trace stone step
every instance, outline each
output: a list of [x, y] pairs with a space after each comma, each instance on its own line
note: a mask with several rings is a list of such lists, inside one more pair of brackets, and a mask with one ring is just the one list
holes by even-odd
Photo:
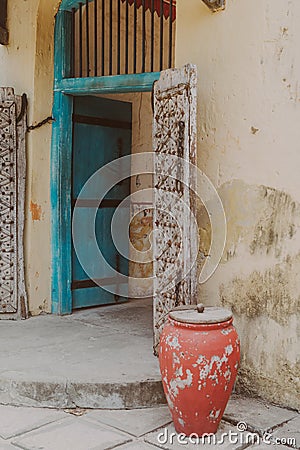
[[23, 321], [1, 321], [0, 332], [1, 345], [0, 360], [0, 403], [5, 404], [40, 407], [72, 408], [77, 406], [81, 408], [97, 408], [114, 409], [152, 407], [165, 404], [158, 359], [153, 355], [152, 306], [152, 299], [143, 299], [120, 304], [79, 311], [69, 316], [42, 315]]
[[46, 381], [18, 381], [16, 380], [0, 379], [0, 404], [4, 405], [23, 406], [54, 408], [75, 408], [75, 407], [87, 409], [123, 409], [148, 408], [165, 405], [166, 403], [161, 381], [159, 380], [140, 381], [124, 383], [97, 383]]

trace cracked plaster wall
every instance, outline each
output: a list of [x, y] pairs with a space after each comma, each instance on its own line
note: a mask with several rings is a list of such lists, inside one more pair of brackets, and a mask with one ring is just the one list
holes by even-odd
[[[239, 391], [256, 395], [283, 405], [300, 409], [299, 358], [300, 239], [300, 90], [299, 79], [300, 67], [299, 38], [300, 3], [296, 0], [228, 0], [225, 12], [212, 14], [200, 0], [190, 0], [187, 9], [185, 0], [178, 0], [176, 59], [178, 66], [190, 62], [197, 64], [199, 77], [198, 92], [198, 159], [200, 168], [210, 177], [222, 198], [227, 218], [228, 234], [223, 258], [213, 277], [200, 288], [199, 298], [206, 304], [223, 305], [232, 309], [242, 344], [242, 360], [237, 386]], [[209, 219], [201, 205], [198, 211], [201, 241], [200, 266], [208, 255], [211, 233]]]

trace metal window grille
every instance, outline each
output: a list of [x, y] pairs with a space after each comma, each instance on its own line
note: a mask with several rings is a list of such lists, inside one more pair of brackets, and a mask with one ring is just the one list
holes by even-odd
[[174, 49], [176, 25], [176, 0], [86, 0], [78, 4], [80, 8], [72, 10], [72, 31], [73, 35], [72, 44], [72, 77], [83, 77], [141, 73], [161, 71], [174, 65]]

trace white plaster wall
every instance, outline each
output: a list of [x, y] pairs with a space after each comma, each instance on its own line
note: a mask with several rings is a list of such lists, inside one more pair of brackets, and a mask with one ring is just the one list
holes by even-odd
[[[0, 86], [12, 86], [17, 94], [27, 93], [29, 107], [28, 114], [28, 125], [35, 124], [51, 114], [53, 69], [48, 60], [43, 62], [39, 61], [45, 50], [53, 48], [51, 37], [52, 32], [49, 20], [45, 20], [48, 12], [37, 21], [39, 0], [10, 0], [8, 6], [9, 46], [0, 46]], [[50, 288], [50, 222], [49, 199], [49, 159], [51, 127], [47, 125], [42, 129], [27, 134], [27, 187], [25, 218], [25, 273], [31, 313], [36, 314], [44, 310], [49, 310]], [[44, 31], [47, 40], [36, 42], [37, 32], [43, 21]], [[42, 75], [43, 71], [47, 73], [45, 78], [35, 78]], [[54, 8], [52, 4], [52, 16], [54, 16]]]
[[36, 22], [36, 15], [37, 1], [13, 1], [8, 2], [8, 17], [9, 39], [9, 46], [4, 46], [0, 45], [0, 81], [2, 86], [13, 86], [19, 94], [25, 92], [32, 96], [34, 84], [34, 66], [35, 44]]
[[[286, 191], [299, 198], [300, 179], [298, 175], [298, 167], [290, 163], [299, 160], [300, 136], [299, 122], [300, 116], [299, 102], [300, 98], [299, 74], [300, 70], [300, 56], [297, 50], [300, 34], [298, 24], [300, 16], [300, 3], [296, 0], [228, 0], [226, 10], [218, 13], [212, 14], [201, 0], [190, 0], [187, 8], [185, 0], [178, 0], [177, 66], [190, 62], [197, 63], [199, 74], [199, 102], [200, 124], [199, 137], [201, 141], [199, 148], [203, 166], [207, 167], [214, 182], [219, 186], [234, 177], [240, 177], [250, 184], [266, 184]], [[251, 127], [258, 129], [256, 134], [251, 133]]]
[[[200, 290], [200, 298], [207, 304], [223, 304], [232, 308], [242, 342], [242, 361], [239, 383], [240, 390], [252, 393], [292, 407], [300, 407], [299, 364], [297, 325], [299, 321], [300, 275], [299, 259], [300, 251], [300, 125], [300, 56], [298, 45], [300, 38], [300, 2], [296, 0], [227, 0], [226, 11], [212, 14], [201, 0], [178, 0], [176, 60], [178, 67], [189, 62], [197, 64], [199, 75], [198, 163], [218, 189], [224, 204], [228, 226], [228, 237], [222, 262], [214, 275]], [[200, 210], [199, 215], [203, 254], [207, 253], [210, 240], [210, 228], [206, 214]]]
[[[29, 143], [28, 198], [28, 224], [25, 244], [27, 249], [26, 273], [27, 277], [29, 300], [29, 307], [31, 314], [35, 315], [51, 311], [51, 279], [52, 273], [51, 260], [51, 222], [50, 199], [50, 160], [52, 127], [50, 123], [30, 133], [31, 142]], [[34, 94], [31, 100], [33, 112], [32, 122], [37, 123], [52, 115], [53, 94], [54, 56], [54, 32], [55, 16], [61, 0], [34, 0], [34, 4], [39, 3], [36, 12], [36, 39], [34, 74]], [[37, 216], [32, 212], [38, 208]]]
[[[13, 86], [17, 94], [26, 93], [28, 98], [28, 125], [36, 124], [47, 117], [51, 116], [53, 96], [53, 61], [54, 39], [54, 23], [60, 0], [9, 0], [8, 5], [8, 25], [10, 37], [8, 46], [0, 46], [0, 86]], [[25, 221], [25, 273], [29, 302], [29, 307], [31, 314], [35, 315], [44, 311], [49, 312], [51, 308], [50, 300], [51, 284], [50, 197], [49, 185], [50, 171], [51, 124], [47, 124], [41, 128], [33, 131], [27, 135], [27, 175]]]

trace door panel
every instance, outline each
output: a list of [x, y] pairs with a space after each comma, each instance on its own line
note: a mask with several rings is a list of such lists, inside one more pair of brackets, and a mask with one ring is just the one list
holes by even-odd
[[[112, 269], [122, 273], [128, 276], [128, 260], [119, 255], [114, 245], [111, 235], [111, 221], [116, 208], [130, 193], [130, 179], [125, 180], [117, 184], [108, 192], [98, 208], [95, 223], [95, 232], [98, 245], [106, 261], [112, 268], [99, 260], [93, 245], [93, 232], [87, 223], [93, 223], [95, 210], [98, 205], [103, 180], [99, 177], [95, 191], [91, 192], [76, 204], [77, 211], [80, 222], [81, 238], [75, 243], [89, 259], [89, 275], [87, 275], [80, 263], [73, 248], [72, 263], [73, 276], [72, 286], [73, 308], [79, 308], [113, 303], [121, 300], [117, 293], [118, 289]], [[97, 170], [113, 160], [125, 155], [129, 155], [131, 151], [131, 124], [132, 118], [131, 103], [93, 97], [77, 97], [74, 103], [73, 126], [73, 174], [72, 201], [74, 205], [85, 183]], [[115, 294], [106, 291], [97, 285], [113, 287]], [[124, 208], [124, 222], [129, 214], [129, 210]], [[97, 284], [92, 281], [97, 279]]]
[[[195, 202], [193, 191], [196, 185], [190, 170], [189, 164], [185, 164], [184, 161], [196, 165], [196, 146], [197, 74], [196, 67], [192, 65], [187, 65], [180, 69], [170, 69], [161, 72], [160, 78], [154, 85], [153, 99], [154, 107], [153, 138], [153, 149], [156, 154], [154, 183], [155, 187], [154, 204], [154, 237], [153, 244], [154, 262], [153, 266], [154, 274], [154, 349], [156, 354], [159, 345], [160, 335], [170, 310], [175, 307], [197, 302], [197, 267], [194, 263], [197, 255], [197, 246], [191, 244], [197, 242], [196, 230], [192, 226], [192, 214], [195, 210]], [[172, 273], [175, 281], [172, 286], [164, 285], [165, 280], [160, 274]], [[169, 212], [173, 213], [175, 217], [170, 216]], [[172, 159], [177, 159], [175, 164]]]

